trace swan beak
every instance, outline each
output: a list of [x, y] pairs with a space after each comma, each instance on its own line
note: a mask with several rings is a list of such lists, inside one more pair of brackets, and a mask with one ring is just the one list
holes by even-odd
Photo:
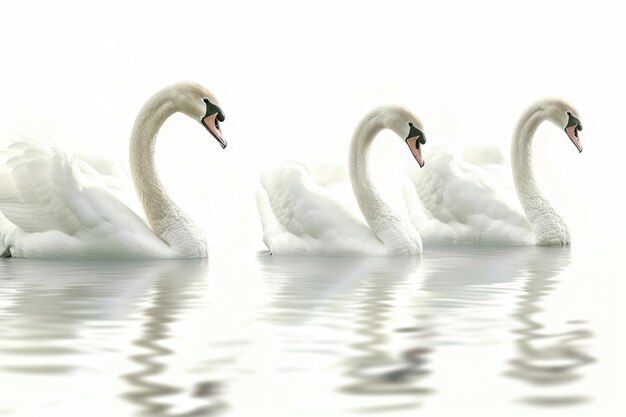
[[422, 153], [420, 143], [420, 136], [415, 136], [406, 139], [406, 142], [411, 152], [415, 158], [421, 169], [425, 163]]
[[580, 154], [583, 151], [578, 134], [579, 131], [582, 130], [582, 126], [580, 124], [576, 124], [565, 128], [565, 131], [572, 142], [576, 147], [578, 150]]
[[219, 143], [223, 150], [227, 147], [227, 143], [223, 137], [221, 131], [219, 127], [219, 123], [217, 120], [218, 113], [214, 113], [207, 116], [202, 119], [202, 124], [209, 132]]

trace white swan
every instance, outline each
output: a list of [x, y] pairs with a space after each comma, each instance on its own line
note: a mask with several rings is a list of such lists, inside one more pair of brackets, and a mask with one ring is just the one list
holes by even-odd
[[570, 237], [566, 224], [539, 189], [534, 178], [531, 158], [532, 142], [535, 131], [543, 121], [549, 121], [565, 131], [568, 137], [581, 153], [582, 149], [578, 133], [582, 128], [577, 112], [571, 105], [560, 99], [546, 99], [534, 103], [524, 111], [518, 122], [513, 136], [511, 150], [511, 166], [513, 174], [513, 184], [499, 147], [492, 146], [476, 146], [463, 151], [448, 147], [434, 149], [429, 158], [429, 169], [413, 181], [420, 201], [411, 208], [412, 220], [426, 243], [491, 243], [557, 245], [569, 245]]
[[257, 202], [263, 226], [264, 242], [273, 255], [287, 255], [416, 254], [421, 253], [422, 245], [420, 236], [409, 220], [398, 215], [381, 199], [369, 177], [367, 155], [373, 140], [382, 129], [390, 129], [400, 136], [406, 143], [420, 166], [424, 165], [421, 148], [425, 141], [421, 123], [418, 118], [405, 108], [397, 106], [382, 106], [368, 113], [356, 127], [349, 150], [349, 170], [353, 192], [367, 225], [352, 213], [330, 194], [323, 184], [319, 183], [306, 166], [293, 162], [284, 164], [261, 175], [261, 185], [257, 193]]
[[50, 144], [42, 144], [29, 140], [14, 141], [3, 154], [6, 161], [0, 168], [0, 244], [2, 257], [207, 257], [207, 244], [201, 232], [176, 204], [172, 202], [159, 180], [154, 161], [155, 142], [158, 131], [167, 118], [179, 111], [204, 125], [222, 147], [227, 147], [218, 124], [225, 118], [213, 94], [200, 85], [188, 82], [181, 82], [160, 90], [146, 102], [136, 118], [130, 141], [130, 164], [132, 177], [149, 225], [105, 187], [100, 174], [89, 163], [66, 153]]

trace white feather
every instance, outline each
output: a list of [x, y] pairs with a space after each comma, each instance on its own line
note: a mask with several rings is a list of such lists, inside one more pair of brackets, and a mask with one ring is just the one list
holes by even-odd
[[[462, 149], [446, 147], [429, 148], [427, 166], [420, 175], [414, 177], [415, 189], [419, 203], [410, 208], [412, 222], [419, 230], [423, 240], [428, 243], [531, 243], [533, 238], [531, 226], [526, 217], [516, 195], [510, 176], [506, 175], [506, 166], [501, 163], [502, 159], [494, 149], [482, 147], [474, 152], [473, 159], [468, 159]], [[486, 149], [489, 153], [481, 154], [480, 151]]]
[[6, 222], [0, 231], [5, 247], [10, 247], [13, 257], [113, 256], [117, 257], [156, 256], [172, 256], [172, 251], [162, 240], [158, 238], [146, 223], [104, 187], [91, 181], [95, 176], [96, 169], [51, 145], [45, 147], [36, 139], [25, 138], [21, 141], [12, 143], [9, 148], [13, 155], [6, 164], [0, 177], [2, 188], [0, 195], [0, 210]]
[[307, 166], [293, 161], [279, 166], [263, 174], [261, 180], [261, 186], [257, 192], [257, 201], [263, 224], [265, 244], [275, 254], [311, 254], [326, 255], [339, 254], [384, 253], [384, 247], [372, 232], [365, 222], [361, 220], [335, 198], [329, 188], [317, 181]]

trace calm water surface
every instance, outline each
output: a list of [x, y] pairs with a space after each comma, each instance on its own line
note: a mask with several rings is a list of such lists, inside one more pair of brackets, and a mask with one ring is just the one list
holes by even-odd
[[626, 309], [613, 303], [618, 287], [612, 287], [610, 274], [598, 272], [597, 265], [607, 262], [600, 252], [562, 248], [431, 247], [421, 258], [281, 258], [259, 254], [246, 261], [213, 258], [209, 261], [52, 261], [8, 259], [0, 263], [0, 416], [173, 416], [444, 415], [480, 413], [487, 415], [586, 415], [619, 411], [617, 379], [621, 359], [616, 332]]

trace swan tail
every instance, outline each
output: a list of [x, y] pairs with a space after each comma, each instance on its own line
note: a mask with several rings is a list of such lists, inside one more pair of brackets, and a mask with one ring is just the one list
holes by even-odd
[[11, 255], [10, 247], [8, 247], [1, 253], [0, 254], [0, 258], [12, 258], [12, 253]]

